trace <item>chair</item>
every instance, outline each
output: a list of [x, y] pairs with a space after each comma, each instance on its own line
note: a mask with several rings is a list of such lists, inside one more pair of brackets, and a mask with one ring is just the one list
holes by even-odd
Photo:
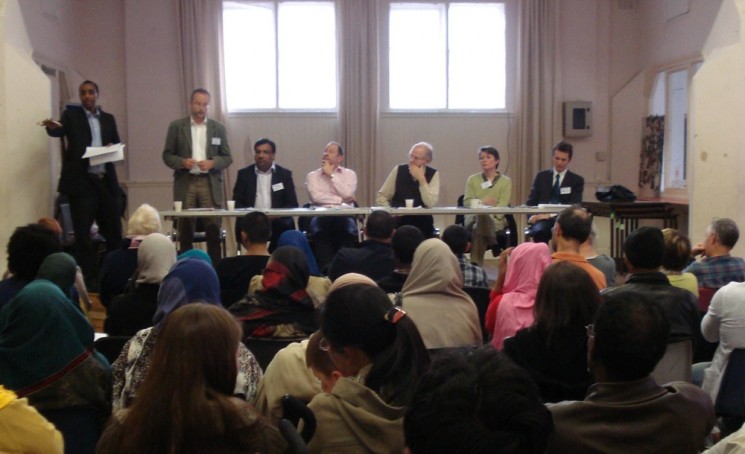
[[248, 337], [243, 340], [244, 345], [252, 352], [262, 369], [264, 371], [276, 354], [277, 352], [293, 342], [299, 342], [306, 338], [289, 338], [285, 339], [281, 338], [262, 338]]
[[[206, 228], [207, 226], [203, 225], [203, 219], [196, 219], [195, 229], [192, 243], [207, 243], [207, 235]], [[220, 228], [218, 233], [222, 257], [227, 256], [226, 242], [227, 234], [226, 229]], [[179, 242], [178, 218], [173, 223], [173, 230], [170, 235], [170, 239], [174, 242]], [[212, 261], [216, 264], [214, 256]]]
[[668, 343], [666, 351], [661, 360], [660, 360], [651, 374], [656, 382], [662, 384], [674, 381], [682, 381], [691, 382], [692, 364], [692, 343], [690, 340]]
[[[710, 342], [705, 339], [699, 330], [696, 331], [696, 348], [693, 360], [694, 363], [707, 362], [711, 361], [720, 342]], [[711, 288], [699, 287], [699, 307], [702, 318], [708, 310], [708, 307], [717, 289]]]
[[103, 355], [112, 365], [117, 358], [118, 358], [124, 346], [131, 336], [107, 336], [97, 339], [94, 343], [94, 349]]
[[[734, 349], [731, 353], [724, 371], [715, 403], [715, 411], [716, 415], [722, 417], [723, 422], [726, 430], [722, 432], [729, 432], [739, 429], [745, 419], [745, 349]], [[723, 437], [727, 434], [723, 433]]]
[[[492, 248], [492, 253], [496, 258], [501, 251], [509, 247], [513, 247], [517, 246], [517, 225], [513, 214], [506, 214], [505, 219], [507, 223], [507, 227], [496, 232], [497, 243]], [[456, 215], [454, 223], [465, 227], [465, 215]], [[464, 207], [464, 195], [460, 195], [457, 200], [457, 207]]]
[[702, 313], [706, 313], [713, 297], [717, 290], [716, 288], [699, 287], [699, 308]]
[[298, 426], [300, 420], [303, 420], [303, 427], [300, 434], [302, 438], [306, 443], [310, 441], [314, 434], [316, 427], [316, 419], [312, 410], [301, 400], [290, 395], [286, 395], [282, 397], [283, 419], [289, 421], [294, 427]]
[[482, 332], [482, 337], [485, 344], [489, 341], [490, 333], [488, 333], [485, 327], [485, 315], [490, 302], [490, 297], [491, 289], [479, 287], [464, 287], [463, 289], [472, 299], [476, 305], [478, 312], [480, 325]]
[[51, 410], [40, 410], [39, 412], [60, 431], [63, 436], [64, 442], [64, 452], [68, 453], [85, 454], [95, 454], [96, 446], [102, 432], [104, 418], [99, 409], [92, 407], [71, 407]]

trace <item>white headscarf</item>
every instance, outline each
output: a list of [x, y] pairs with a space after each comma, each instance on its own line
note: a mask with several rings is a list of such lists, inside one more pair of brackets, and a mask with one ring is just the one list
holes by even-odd
[[137, 257], [137, 283], [160, 284], [171, 268], [176, 262], [176, 252], [175, 247], [172, 241], [162, 234], [158, 233], [151, 233], [145, 237], [138, 248]]

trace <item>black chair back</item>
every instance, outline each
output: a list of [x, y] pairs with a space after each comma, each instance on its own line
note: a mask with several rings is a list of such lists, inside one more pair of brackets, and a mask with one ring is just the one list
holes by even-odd
[[303, 420], [303, 428], [300, 434], [305, 443], [309, 442], [315, 433], [316, 427], [316, 419], [312, 410], [301, 400], [290, 395], [286, 395], [282, 397], [283, 419], [289, 421], [294, 427], [298, 426], [300, 420]]
[[124, 346], [131, 336], [107, 336], [97, 339], [94, 343], [94, 349], [103, 355], [112, 365], [116, 359], [117, 359]]
[[96, 446], [102, 432], [103, 424], [102, 426], [103, 419], [99, 409], [92, 407], [72, 407], [59, 409], [39, 411], [43, 416], [57, 428], [63, 436], [65, 453], [88, 454], [94, 454], [96, 450]]
[[276, 339], [274, 338], [258, 338], [248, 337], [243, 340], [244, 345], [252, 352], [262, 369], [265, 370], [278, 351], [282, 349], [291, 343], [303, 340], [305, 338]]
[[491, 289], [480, 287], [467, 287], [462, 288], [472, 299], [476, 305], [478, 312], [480, 325], [482, 332], [482, 336], [484, 343], [488, 342], [491, 334], [487, 332], [485, 328], [485, 317], [488, 306], [489, 306]]
[[745, 417], [745, 349], [734, 349], [730, 355], [722, 378], [720, 387], [715, 404], [715, 411], [718, 416], [735, 417]]

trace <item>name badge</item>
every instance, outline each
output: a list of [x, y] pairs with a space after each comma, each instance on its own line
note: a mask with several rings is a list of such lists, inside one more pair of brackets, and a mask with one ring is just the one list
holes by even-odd
[[283, 183], [278, 183], [273, 185], [272, 184], [272, 189], [274, 192], [279, 191], [284, 189]]
[[564, 187], [560, 188], [560, 194], [562, 195], [571, 194], [571, 187]]
[[487, 189], [491, 187], [493, 185], [488, 181], [484, 181], [483, 183], [482, 181], [481, 188], [483, 189]]
[[213, 137], [211, 141], [212, 146], [213, 145], [217, 145], [217, 146], [221, 145], [221, 138], [217, 137]]

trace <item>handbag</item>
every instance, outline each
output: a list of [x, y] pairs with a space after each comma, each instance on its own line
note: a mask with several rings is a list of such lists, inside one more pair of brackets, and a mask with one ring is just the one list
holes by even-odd
[[632, 202], [636, 201], [637, 197], [631, 190], [621, 185], [611, 185], [609, 186], [599, 186], [597, 189], [595, 194], [598, 201], [603, 202]]

